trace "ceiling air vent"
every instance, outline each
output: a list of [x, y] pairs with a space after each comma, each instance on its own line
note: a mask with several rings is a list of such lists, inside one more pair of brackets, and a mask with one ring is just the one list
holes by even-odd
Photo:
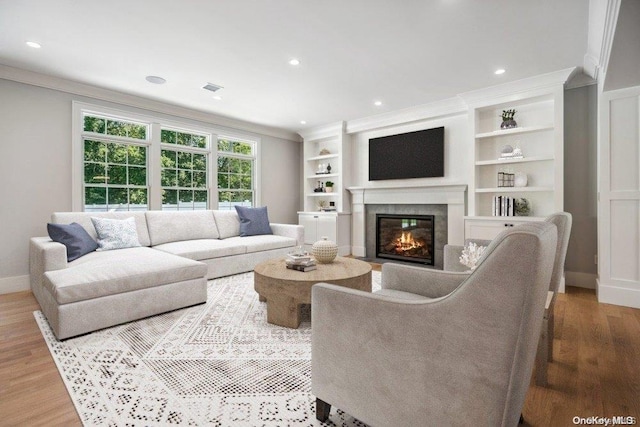
[[207, 83], [204, 87], [203, 85], [203, 89], [208, 90], [212, 92], [215, 92], [223, 88], [224, 87], [215, 84], [209, 83]]

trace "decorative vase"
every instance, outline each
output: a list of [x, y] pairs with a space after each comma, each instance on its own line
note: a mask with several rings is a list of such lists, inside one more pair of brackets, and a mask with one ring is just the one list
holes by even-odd
[[528, 182], [528, 177], [526, 173], [520, 172], [516, 172], [515, 174], [514, 183], [515, 187], [526, 187]]
[[333, 191], [333, 187], [325, 187], [325, 192], [328, 193], [332, 193]]
[[506, 120], [502, 122], [500, 126], [501, 129], [509, 129], [517, 127], [517, 122], [514, 120]]
[[332, 262], [336, 258], [338, 251], [338, 247], [336, 243], [328, 239], [328, 237], [322, 237], [320, 241], [315, 242], [312, 246], [312, 253], [317, 262], [323, 264], [327, 264]]

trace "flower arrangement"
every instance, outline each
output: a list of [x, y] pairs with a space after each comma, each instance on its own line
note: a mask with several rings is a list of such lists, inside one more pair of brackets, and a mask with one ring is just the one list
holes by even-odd
[[474, 270], [483, 253], [487, 246], [480, 246], [470, 241], [463, 249], [459, 260], [461, 264], [466, 266], [470, 268], [470, 270]]

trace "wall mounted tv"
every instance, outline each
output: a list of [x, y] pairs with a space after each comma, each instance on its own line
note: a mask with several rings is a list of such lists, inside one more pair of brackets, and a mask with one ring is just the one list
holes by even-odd
[[369, 181], [416, 178], [444, 177], [444, 127], [430, 129], [395, 135], [369, 139]]

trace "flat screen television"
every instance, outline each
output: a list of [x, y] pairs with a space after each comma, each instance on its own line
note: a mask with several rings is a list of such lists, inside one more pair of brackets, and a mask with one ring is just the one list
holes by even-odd
[[395, 135], [369, 139], [369, 181], [417, 178], [444, 177], [444, 127], [430, 129]]

